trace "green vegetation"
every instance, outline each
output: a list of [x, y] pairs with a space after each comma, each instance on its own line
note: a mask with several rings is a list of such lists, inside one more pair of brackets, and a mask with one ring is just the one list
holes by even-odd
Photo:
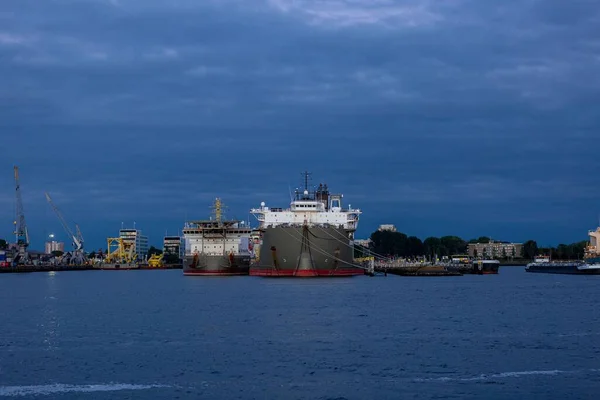
[[[380, 255], [391, 257], [413, 258], [425, 256], [429, 258], [449, 256], [468, 253], [468, 243], [490, 243], [491, 239], [487, 237], [481, 237], [467, 241], [457, 236], [429, 237], [424, 240], [398, 232], [377, 230], [370, 235], [371, 242], [368, 250], [360, 246], [355, 246], [355, 257], [361, 257], [368, 256], [370, 251]], [[540, 248], [534, 240], [527, 240], [523, 245], [522, 254], [515, 254], [514, 249], [508, 253], [504, 249], [501, 254], [479, 254], [479, 256], [490, 257], [500, 259], [525, 259], [530, 260], [540, 254], [549, 255], [554, 259], [582, 259], [587, 241], [579, 242], [567, 245], [562, 243], [556, 247]], [[508, 242], [495, 241], [501, 243]]]
[[444, 256], [449, 256], [455, 254], [465, 254], [467, 250], [467, 243], [462, 239], [456, 236], [445, 236], [440, 238], [434, 237], [428, 237], [424, 241], [414, 236], [408, 236], [402, 232], [382, 231], [376, 231], [371, 234], [371, 241], [370, 250], [378, 254], [389, 256], [396, 256], [406, 258], [421, 256], [427, 256], [432, 257], [436, 255], [439, 257]]
[[544, 247], [538, 248], [538, 254], [549, 255], [552, 259], [559, 260], [565, 260], [582, 259], [584, 255], [585, 249], [588, 244], [587, 240], [574, 243], [570, 244], [560, 244], [556, 247]]
[[163, 261], [166, 264], [177, 264], [181, 263], [181, 259], [180, 259], [178, 254], [175, 254], [168, 252], [164, 254]]
[[149, 258], [153, 255], [160, 255], [162, 254], [162, 250], [158, 249], [153, 246], [151, 246], [148, 251], [147, 256]]
[[64, 252], [59, 250], [55, 250], [50, 253], [55, 257], [61, 257], [64, 253]]
[[6, 240], [2, 239], [0, 239], [0, 250], [6, 250], [8, 248], [8, 244]]

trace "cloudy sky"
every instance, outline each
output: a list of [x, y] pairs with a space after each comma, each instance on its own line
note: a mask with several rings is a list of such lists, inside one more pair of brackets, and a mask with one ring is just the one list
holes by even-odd
[[13, 164], [20, 166], [25, 212], [34, 248], [41, 248], [46, 234], [64, 232], [42, 194], [48, 190], [67, 218], [80, 224], [90, 249], [105, 245], [105, 237], [116, 234], [122, 223], [143, 229], [157, 245], [165, 232], [176, 233], [186, 219], [207, 217], [213, 197], [222, 196], [231, 217], [249, 219], [248, 210], [263, 201], [272, 206], [285, 206], [304, 169], [313, 172], [314, 183], [327, 182], [332, 190], [342, 192], [347, 203], [364, 211], [357, 236], [366, 237], [381, 223], [395, 223], [401, 231], [419, 236], [456, 234], [467, 239], [483, 235], [514, 242], [534, 238], [543, 245], [587, 239], [587, 230], [596, 228], [600, 211], [600, 107], [600, 9], [595, 1], [398, 0], [1, 0], [0, 5], [0, 129], [3, 149], [0, 166], [0, 237], [11, 235], [14, 209]]

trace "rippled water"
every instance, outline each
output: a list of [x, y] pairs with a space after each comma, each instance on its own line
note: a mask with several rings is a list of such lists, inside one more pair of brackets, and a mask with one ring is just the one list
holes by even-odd
[[430, 277], [364, 277], [306, 280], [242, 277], [220, 278], [183, 277], [181, 271], [97, 271], [0, 275], [0, 394], [0, 398], [105, 399], [197, 399], [355, 399], [428, 398], [450, 399], [563, 398], [597, 399], [600, 388], [600, 277], [528, 274], [520, 267], [502, 267], [498, 276]]

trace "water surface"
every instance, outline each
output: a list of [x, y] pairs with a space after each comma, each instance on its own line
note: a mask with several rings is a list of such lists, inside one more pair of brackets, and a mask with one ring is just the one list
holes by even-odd
[[0, 275], [0, 382], [0, 398], [90, 399], [256, 399], [276, 398], [295, 399], [372, 399], [413, 398], [424, 399], [597, 398], [600, 387], [600, 312], [597, 307], [600, 277], [529, 274], [521, 267], [502, 267], [498, 276], [428, 277], [364, 277], [304, 280], [245, 277], [212, 278], [183, 276], [180, 270], [152, 271], [94, 271]]

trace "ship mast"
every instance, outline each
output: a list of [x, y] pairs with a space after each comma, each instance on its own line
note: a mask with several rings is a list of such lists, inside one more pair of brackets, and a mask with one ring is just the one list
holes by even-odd
[[213, 208], [216, 221], [219, 223], [221, 222], [222, 218], [222, 203], [220, 198], [216, 198], [212, 208]]
[[308, 184], [310, 177], [311, 173], [307, 171], [304, 172], [300, 174], [304, 177], [304, 190], [301, 197], [303, 200], [307, 200], [310, 199], [310, 192], [308, 188]]

